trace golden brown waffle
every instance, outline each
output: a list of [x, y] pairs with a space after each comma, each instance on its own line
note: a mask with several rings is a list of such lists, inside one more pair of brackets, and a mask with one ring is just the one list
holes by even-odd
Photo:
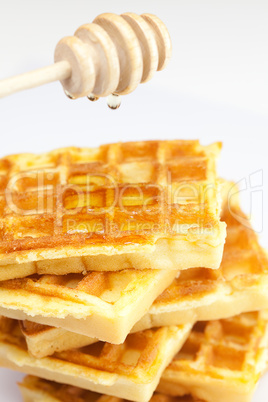
[[82, 148], [67, 148], [40, 155], [26, 154], [10, 156], [0, 160], [0, 263], [3, 267], [0, 271], [0, 280], [22, 277], [37, 273], [62, 274], [101, 270], [118, 270], [129, 268], [183, 269], [200, 266], [218, 268], [220, 264], [225, 236], [225, 224], [219, 221], [219, 191], [216, 182], [215, 160], [218, 156], [221, 145], [217, 143], [209, 146], [201, 146], [198, 141], [150, 141], [106, 145], [96, 149]]
[[247, 218], [236, 203], [223, 210], [222, 218], [227, 222], [227, 237], [221, 266], [219, 270], [191, 269], [181, 272], [179, 277], [156, 299], [149, 311], [132, 329], [136, 331], [154, 326], [182, 324], [188, 322], [226, 318], [245, 312], [266, 309], [268, 305], [268, 256], [259, 243], [257, 234], [253, 231]]
[[139, 402], [149, 401], [159, 381], [161, 374], [184, 343], [191, 329], [191, 324], [178, 327], [165, 327], [129, 335], [124, 343], [120, 345], [114, 345], [102, 342], [98, 342], [87, 347], [54, 354], [53, 357], [46, 357], [42, 359], [36, 359], [28, 353], [25, 341], [17, 321], [2, 317], [0, 324], [0, 365], [44, 378], [62, 383], [76, 386], [96, 392], [103, 393]]
[[[225, 318], [244, 312], [265, 309], [268, 305], [268, 266], [267, 257], [258, 242], [257, 236], [251, 228], [245, 216], [234, 201], [231, 206], [231, 211], [226, 207], [223, 212], [223, 219], [228, 222], [228, 234], [222, 263], [219, 270], [200, 269], [193, 269], [180, 272], [179, 276], [172, 283], [154, 302], [147, 313], [133, 326], [133, 332], [164, 325], [178, 325], [183, 323]], [[33, 316], [40, 313], [36, 305], [36, 300], [40, 301], [43, 311], [47, 311], [47, 306], [43, 294], [49, 291], [48, 295], [53, 298], [53, 288], [49, 290], [47, 285], [40, 280], [34, 283], [31, 279], [16, 280], [0, 283], [0, 313], [11, 318], [21, 319], [26, 318], [33, 321], [49, 325], [65, 327], [56, 331], [52, 328], [48, 328], [40, 333], [26, 338], [30, 340], [29, 347], [33, 354], [39, 356], [39, 352], [46, 354], [47, 350], [41, 345], [50, 338], [50, 349], [51, 353], [58, 348], [62, 350], [65, 346], [73, 345], [73, 335], [64, 330], [82, 333], [80, 321], [71, 326], [71, 319], [62, 322], [52, 317]], [[85, 338], [76, 337], [76, 347], [84, 345]], [[52, 332], [56, 333], [58, 339], [53, 343], [54, 336]], [[17, 289], [12, 292], [12, 286]], [[57, 308], [55, 307], [55, 313], [57, 317]]]
[[[195, 325], [180, 351], [163, 373], [157, 391], [173, 396], [182, 396], [190, 394], [207, 402], [250, 402], [259, 378], [266, 368], [268, 356], [268, 316], [267, 311], [260, 312], [246, 313], [228, 319], [206, 322], [200, 322]], [[18, 369], [17, 365], [21, 366], [20, 370], [33, 373], [32, 366], [35, 365], [38, 375], [48, 378], [47, 373], [43, 368], [51, 359], [57, 366], [59, 356], [64, 356], [64, 359], [73, 362], [73, 352], [76, 356], [77, 351], [56, 354], [51, 358], [33, 359], [30, 364], [25, 351], [22, 355], [23, 346], [19, 346], [19, 354], [12, 346], [23, 343], [22, 339], [18, 340], [19, 326], [9, 321], [13, 326], [12, 335], [15, 331], [14, 340], [10, 333], [10, 328], [7, 324], [2, 334], [6, 334], [6, 338], [0, 344], [0, 360], [5, 366]], [[76, 361], [84, 365], [84, 355], [80, 354]], [[58, 372], [54, 373], [54, 379], [66, 384], [66, 382], [56, 377]], [[109, 354], [114, 362], [115, 354]], [[81, 386], [78, 379], [76, 384]], [[93, 344], [88, 348], [94, 348]], [[83, 384], [81, 388], [87, 388]], [[106, 368], [110, 367], [108, 362]]]
[[0, 309], [7, 310], [5, 316], [23, 319], [27, 317], [34, 321], [61, 327], [71, 331], [112, 343], [122, 343], [135, 323], [146, 313], [154, 300], [175, 278], [176, 270], [137, 270], [133, 269], [113, 272], [92, 272], [84, 276], [80, 274], [71, 274], [59, 276], [53, 276], [47, 275], [0, 282], [1, 305]]
[[245, 313], [235, 317], [219, 321], [200, 322], [195, 325], [183, 347], [163, 374], [157, 391], [174, 396], [179, 396], [190, 393], [208, 402], [250, 402], [257, 383], [267, 364], [268, 349], [268, 317], [267, 312], [261, 312]]
[[[127, 402], [126, 400], [119, 398], [106, 395], [103, 395], [69, 385], [65, 385], [32, 376], [26, 376], [23, 380], [23, 382], [18, 384], [23, 398], [24, 402], [97, 402]], [[190, 396], [176, 397], [155, 393], [149, 402], [203, 402], [198, 399], [194, 399]]]

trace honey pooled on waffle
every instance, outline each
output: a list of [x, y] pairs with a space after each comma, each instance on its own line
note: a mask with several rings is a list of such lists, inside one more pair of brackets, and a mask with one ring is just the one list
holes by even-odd
[[1, 169], [0, 220], [0, 280], [26, 276], [36, 273], [62, 274], [92, 271], [121, 270], [126, 268], [179, 270], [198, 267], [217, 269], [221, 262], [226, 232], [226, 224], [220, 221], [220, 185], [216, 172], [216, 161], [222, 145], [218, 143], [202, 147], [198, 141], [179, 141], [146, 141], [103, 145], [98, 148], [66, 148], [39, 155], [29, 154], [11, 155], [0, 160]]

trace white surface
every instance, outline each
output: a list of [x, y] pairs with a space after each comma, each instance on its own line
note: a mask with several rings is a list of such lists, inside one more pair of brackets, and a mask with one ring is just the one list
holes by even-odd
[[[256, 228], [260, 233], [262, 244], [267, 247], [268, 241], [267, 209], [263, 211], [261, 205], [261, 190], [266, 206], [268, 201], [267, 188], [268, 162], [267, 152], [268, 140], [268, 26], [267, 22], [268, 6], [267, 1], [196, 1], [150, 0], [146, 2], [138, 0], [109, 2], [100, 0], [96, 3], [81, 0], [73, 1], [62, 0], [45, 2], [10, 0], [1, 4], [0, 21], [0, 47], [1, 51], [0, 78], [52, 63], [54, 47], [61, 37], [72, 34], [79, 25], [90, 21], [101, 12], [111, 11], [118, 13], [126, 11], [155, 13], [165, 21], [172, 35], [174, 53], [172, 61], [167, 70], [156, 75], [150, 83], [140, 86], [133, 94], [123, 98], [121, 108], [116, 111], [109, 110], [104, 99], [94, 103], [84, 99], [73, 101], [66, 98], [59, 84], [53, 84], [0, 100], [0, 130], [2, 137], [1, 155], [29, 151], [40, 152], [67, 145], [96, 146], [100, 143], [144, 139], [200, 138], [204, 143], [220, 140], [225, 142], [219, 172], [227, 178], [238, 181], [250, 178], [257, 187], [243, 193], [244, 207], [250, 211], [250, 193], [252, 197], [252, 212]], [[22, 376], [6, 370], [0, 370], [1, 401], [15, 402], [21, 400], [14, 382]], [[267, 402], [268, 380], [267, 376], [260, 383], [254, 401]], [[263, 174], [263, 186], [261, 180], [260, 170]]]

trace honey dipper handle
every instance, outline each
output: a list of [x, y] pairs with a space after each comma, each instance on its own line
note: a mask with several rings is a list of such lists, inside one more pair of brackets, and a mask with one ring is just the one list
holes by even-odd
[[66, 79], [70, 77], [72, 73], [70, 63], [67, 61], [61, 61], [52, 65], [22, 74], [2, 80], [0, 80], [0, 98], [5, 97], [17, 92], [24, 90], [29, 89], [49, 83], [60, 80]]

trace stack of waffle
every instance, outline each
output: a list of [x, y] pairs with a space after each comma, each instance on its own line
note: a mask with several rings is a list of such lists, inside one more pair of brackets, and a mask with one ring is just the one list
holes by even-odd
[[268, 360], [268, 259], [240, 206], [235, 186], [216, 178], [216, 164], [221, 145], [201, 146], [198, 141], [154, 141], [106, 145], [96, 149], [67, 148], [40, 155], [25, 154], [6, 157], [0, 161], [0, 221], [0, 365], [29, 374], [19, 387], [25, 401], [52, 401], [77, 402], [96, 401], [117, 402], [125, 399], [138, 402], [208, 401], [250, 401], [258, 380], [264, 371]]

